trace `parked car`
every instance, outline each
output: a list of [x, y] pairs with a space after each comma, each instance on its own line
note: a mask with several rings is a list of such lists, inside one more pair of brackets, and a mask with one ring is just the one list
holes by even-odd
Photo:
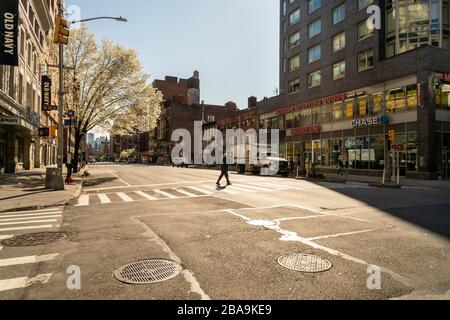
[[137, 163], [137, 159], [132, 157], [128, 158], [128, 163]]
[[284, 176], [289, 176], [289, 161], [286, 159], [278, 157], [268, 157], [261, 161], [263, 165], [262, 164], [262, 168], [272, 168], [274, 162], [278, 162], [278, 170], [277, 174]]

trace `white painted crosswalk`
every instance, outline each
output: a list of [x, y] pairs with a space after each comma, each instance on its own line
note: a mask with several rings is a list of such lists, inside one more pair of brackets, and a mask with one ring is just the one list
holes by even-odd
[[[29, 273], [36, 264], [53, 261], [59, 257], [59, 253], [53, 253], [51, 252], [43, 254], [40, 250], [36, 249], [40, 255], [30, 255], [29, 250], [27, 255], [14, 254], [21, 251], [0, 246], [0, 300], [3, 293], [26, 288], [33, 285], [42, 285], [47, 283], [53, 275], [52, 273], [46, 273], [29, 276]], [[49, 209], [15, 212], [6, 212], [0, 213], [0, 242], [12, 238], [16, 235], [32, 232], [47, 231], [53, 231], [59, 228], [63, 217], [61, 208], [47, 208]], [[20, 275], [16, 278], [6, 276], [9, 274]], [[16, 272], [19, 270], [24, 273], [22, 276]]]
[[11, 234], [11, 232], [16, 233], [27, 232], [41, 229], [46, 230], [59, 227], [60, 224], [63, 217], [61, 208], [51, 208], [47, 209], [31, 211], [9, 212], [0, 213], [0, 240], [5, 240], [5, 237], [10, 237], [10, 235], [5, 235], [5, 233]]

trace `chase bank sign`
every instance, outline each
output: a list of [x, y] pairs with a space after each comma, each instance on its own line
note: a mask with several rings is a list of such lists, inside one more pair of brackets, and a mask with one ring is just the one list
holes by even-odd
[[353, 120], [352, 123], [352, 127], [365, 127], [381, 125], [385, 125], [389, 124], [390, 121], [388, 116], [387, 115], [383, 115], [383, 116], [372, 117], [368, 118]]

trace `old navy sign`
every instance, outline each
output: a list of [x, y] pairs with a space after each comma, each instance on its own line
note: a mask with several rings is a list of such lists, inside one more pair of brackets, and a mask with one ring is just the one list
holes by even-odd
[[1, 0], [0, 3], [0, 65], [18, 66], [18, 40], [19, 0]]
[[42, 111], [47, 111], [47, 112], [52, 110], [51, 99], [51, 89], [52, 83], [51, 78], [45, 75], [43, 76], [42, 77], [42, 81], [41, 85], [42, 89]]
[[389, 124], [390, 121], [388, 116], [384, 115], [384, 116], [373, 117], [362, 119], [353, 120], [352, 122], [352, 126], [355, 127], [364, 127], [381, 125], [385, 125]]

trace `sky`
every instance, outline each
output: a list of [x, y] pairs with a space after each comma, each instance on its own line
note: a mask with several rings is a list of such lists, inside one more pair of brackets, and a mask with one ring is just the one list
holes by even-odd
[[70, 9], [71, 4], [79, 7], [82, 19], [100, 16], [122, 16], [129, 20], [126, 24], [110, 20], [102, 20], [89, 22], [88, 26], [98, 40], [108, 37], [126, 47], [135, 49], [146, 73], [150, 74], [151, 80], [162, 79], [167, 75], [188, 78], [192, 76], [194, 70], [200, 71], [201, 89], [201, 98], [205, 103], [223, 105], [230, 100], [236, 102], [241, 109], [247, 107], [247, 98], [253, 95], [261, 99], [266, 96], [273, 96], [278, 85], [279, 33], [279, 0], [93, 0], [66, 0], [69, 16], [77, 10]]

